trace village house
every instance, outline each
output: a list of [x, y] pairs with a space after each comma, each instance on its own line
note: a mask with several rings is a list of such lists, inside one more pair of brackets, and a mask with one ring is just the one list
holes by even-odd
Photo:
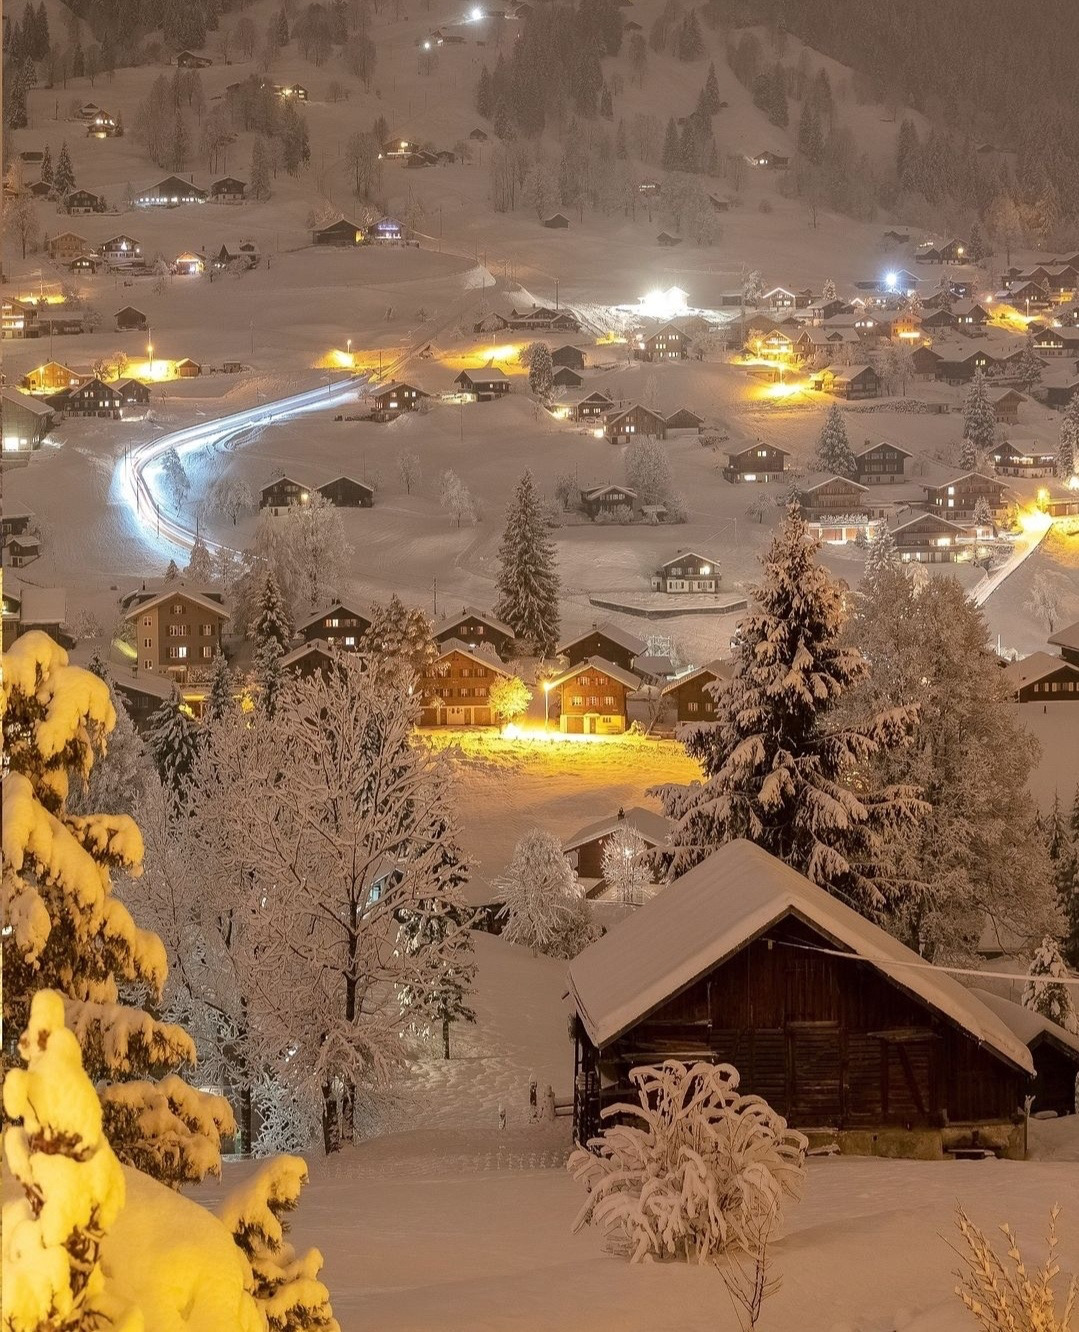
[[66, 196], [63, 203], [63, 210], [69, 215], [86, 215], [106, 211], [107, 204], [103, 197], [88, 191], [80, 189], [73, 191]]
[[43, 241], [43, 247], [48, 255], [57, 262], [64, 263], [79, 257], [87, 251], [89, 247], [86, 239], [76, 233], [65, 231]]
[[30, 527], [34, 517], [33, 513], [26, 511], [22, 512], [7, 509], [0, 516], [0, 539], [5, 541], [12, 536], [24, 536], [30, 534]]
[[7, 536], [4, 540], [2, 558], [3, 567], [14, 568], [20, 568], [38, 558], [40, 554], [40, 541], [37, 536], [29, 534]]
[[236, 178], [226, 176], [211, 183], [209, 194], [211, 202], [222, 204], [239, 204], [245, 202], [246, 190], [246, 183]]
[[1048, 643], [1059, 648], [1061, 657], [1066, 661], [1079, 667], [1079, 621], [1058, 630], [1048, 638]]
[[552, 350], [551, 355], [552, 366], [556, 368], [565, 367], [582, 371], [585, 367], [585, 355], [583, 349], [569, 344], [565, 344]]
[[983, 350], [972, 352], [964, 357], [954, 356], [954, 348], [947, 348], [944, 355], [935, 368], [935, 379], [955, 385], [968, 384], [979, 371], [988, 378], [1003, 372], [1003, 363], [989, 353]]
[[918, 250], [914, 257], [916, 261], [925, 263], [946, 264], [959, 264], [965, 262], [968, 251], [968, 247], [961, 241], [953, 239], [938, 246], [931, 245]]
[[1062, 383], [1045, 385], [1046, 405], [1059, 410], [1064, 410], [1070, 403], [1079, 391], [1079, 378], [1068, 380]]
[[580, 332], [580, 322], [572, 310], [538, 306], [534, 306], [531, 310], [519, 312], [514, 307], [506, 318], [506, 327], [514, 330], [537, 331]]
[[613, 409], [613, 401], [606, 391], [596, 390], [586, 394], [562, 393], [553, 405], [551, 410], [556, 417], [576, 421], [590, 421], [603, 416]]
[[1006, 302], [1016, 309], [1024, 311], [1029, 314], [1031, 310], [1046, 310], [1051, 307], [1052, 301], [1047, 289], [1038, 283], [1031, 281], [1016, 281], [1013, 285], [1009, 285], [1004, 291], [998, 294], [998, 299]]
[[[606, 844], [624, 828], [631, 828], [638, 833], [646, 851], [651, 852], [665, 845], [670, 832], [671, 823], [664, 815], [641, 807], [632, 807], [628, 810], [619, 808], [616, 814], [589, 823], [563, 842], [562, 851], [570, 866], [576, 873], [587, 897], [594, 900], [602, 895], [606, 886], [603, 877], [603, 861]], [[658, 860], [654, 865], [652, 883], [659, 882]], [[640, 905], [644, 897], [629, 905]]]
[[2, 338], [7, 339], [19, 339], [39, 337], [38, 320], [38, 311], [36, 305], [4, 296], [2, 303]]
[[98, 252], [109, 266], [127, 266], [142, 259], [142, 251], [141, 246], [137, 240], [125, 234], [120, 234], [110, 238], [97, 247]]
[[605, 436], [611, 444], [628, 443], [635, 437], [646, 436], [658, 439], [665, 439], [667, 435], [667, 426], [663, 417], [650, 409], [635, 403], [608, 413], [603, 421], [602, 429], [597, 429], [594, 434]]
[[362, 229], [347, 219], [341, 219], [333, 223], [312, 231], [312, 244], [317, 245], [342, 246], [358, 246], [364, 243], [364, 233]]
[[631, 517], [637, 503], [637, 493], [625, 486], [611, 483], [580, 491], [580, 503], [585, 512], [593, 521], [600, 516], [609, 517], [623, 517], [627, 509]]
[[497, 721], [489, 702], [489, 689], [496, 680], [512, 677], [512, 672], [504, 666], [494, 653], [472, 648], [453, 638], [443, 641], [438, 659], [424, 667], [417, 688], [420, 698], [420, 725], [433, 727], [446, 726], [496, 726]]
[[462, 371], [453, 381], [462, 391], [475, 394], [478, 401], [486, 401], [510, 391], [511, 385], [509, 380], [502, 370], [496, 367], [488, 366], [480, 369]]
[[989, 454], [997, 475], [1035, 478], [1055, 475], [1056, 467], [1056, 451], [1054, 447], [1031, 440], [1007, 440], [994, 445]]
[[666, 593], [714, 593], [719, 590], [721, 581], [718, 562], [710, 557], [702, 556], [692, 551], [684, 551], [662, 564], [651, 580], [652, 589]]
[[175, 56], [175, 63], [177, 67], [188, 69], [200, 69], [211, 66], [213, 62], [212, 58], [184, 49]]
[[160, 206], [171, 207], [189, 204], [206, 203], [207, 193], [177, 175], [171, 175], [140, 192], [132, 201], [138, 206]]
[[315, 491], [330, 503], [339, 508], [371, 508], [374, 500], [374, 490], [372, 486], [346, 475], [343, 475], [318, 485]]
[[123, 397], [114, 385], [104, 383], [101, 379], [94, 377], [62, 393], [63, 402], [59, 404], [61, 410], [68, 416], [120, 419], [123, 407]]
[[368, 399], [373, 403], [375, 420], [385, 421], [394, 419], [403, 412], [417, 410], [421, 401], [430, 397], [426, 392], [409, 383], [401, 381], [392, 381], [373, 390]]
[[1018, 424], [1019, 409], [1026, 401], [1023, 395], [1015, 390], [1009, 389], [991, 401], [996, 419], [1000, 424]]
[[789, 157], [775, 153], [770, 150], [761, 150], [749, 158], [751, 164], [760, 168], [774, 170], [787, 169], [789, 165]]
[[99, 110], [87, 124], [87, 136], [103, 139], [110, 137], [122, 137], [124, 133], [122, 122], [104, 110]]
[[963, 330], [984, 328], [990, 321], [989, 312], [980, 304], [976, 302], [962, 302], [954, 305], [951, 312], [956, 326]]
[[0, 391], [0, 416], [2, 420], [2, 450], [5, 455], [31, 453], [43, 443], [53, 423], [54, 413], [49, 405], [17, 389], [4, 386]]
[[935, 380], [937, 376], [937, 369], [943, 359], [940, 354], [928, 346], [923, 345], [914, 349], [909, 355], [909, 365], [913, 378], [917, 380]]
[[699, 434], [704, 426], [706, 419], [684, 406], [666, 418], [665, 424], [668, 435], [672, 433], [683, 433], [690, 432], [694, 434]]
[[727, 682], [732, 676], [732, 667], [730, 662], [716, 660], [673, 679], [662, 689], [663, 696], [674, 702], [676, 723], [712, 723], [715, 719], [715, 699], [710, 687], [717, 682]]
[[938, 333], [944, 330], [950, 330], [956, 326], [957, 320], [952, 311], [945, 306], [941, 306], [922, 314], [920, 327], [932, 333]]
[[662, 247], [670, 248], [682, 243], [682, 238], [667, 231], [663, 231], [657, 235], [657, 243]]
[[70, 273], [95, 275], [103, 263], [96, 255], [86, 254], [70, 261], [64, 265]]
[[170, 678], [179, 684], [187, 684], [194, 673], [208, 669], [216, 653], [222, 649], [222, 626], [229, 616], [219, 599], [181, 587], [160, 592], [132, 606], [125, 617], [132, 621], [135, 633], [137, 675]]
[[511, 627], [491, 614], [466, 605], [460, 612], [447, 614], [434, 628], [433, 637], [436, 643], [443, 644], [452, 639], [457, 640], [474, 651], [484, 646], [492, 647], [500, 658], [506, 658], [512, 654], [515, 642], [515, 634]]
[[307, 503], [310, 497], [310, 488], [286, 476], [282, 476], [260, 488], [259, 509], [269, 509], [273, 516], [279, 516], [287, 512], [291, 506]]
[[1002, 1154], [1022, 1155], [1021, 1108], [1034, 1068], [1028, 1048], [976, 997], [948, 973], [917, 967], [918, 955], [841, 901], [749, 841], [729, 842], [679, 879], [676, 889], [658, 893], [569, 963], [569, 987], [575, 1010], [574, 1134], [585, 1142], [599, 1130], [601, 1109], [618, 1101], [637, 1101], [628, 1071], [671, 1057], [731, 1064], [740, 1071], [740, 1093], [759, 1095], [795, 1128], [829, 1128], [840, 1151], [937, 1156], [984, 1141], [999, 1143]]
[[174, 374], [179, 378], [192, 378], [199, 377], [202, 372], [201, 364], [188, 357], [184, 357], [174, 362], [173, 366]]
[[868, 486], [845, 477], [818, 473], [807, 478], [804, 486], [799, 492], [799, 500], [804, 516], [811, 521], [820, 521], [825, 518], [853, 516], [860, 522], [867, 507]]
[[117, 331], [145, 331], [147, 327], [147, 317], [145, 313], [131, 306], [125, 306], [115, 314], [114, 318]]
[[367, 238], [368, 243], [383, 244], [399, 244], [403, 242], [405, 235], [405, 228], [399, 220], [391, 217], [382, 217], [369, 228]]
[[904, 481], [906, 462], [911, 456], [908, 452], [887, 441], [881, 441], [875, 445], [866, 440], [866, 447], [854, 455], [857, 468], [856, 478], [859, 483], [866, 485], [894, 484]]
[[212, 266], [219, 271], [228, 269], [232, 265], [243, 265], [247, 271], [258, 266], [260, 262], [260, 255], [256, 242], [249, 240], [243, 240], [238, 242], [224, 243], [212, 258]]
[[599, 656], [592, 656], [573, 665], [550, 682], [550, 692], [555, 693], [560, 701], [559, 729], [562, 733], [608, 735], [625, 733], [628, 723], [628, 695], [637, 691], [641, 683], [639, 677], [631, 671]]
[[302, 643], [280, 658], [279, 665], [280, 670], [307, 680], [317, 674], [328, 676], [338, 667], [338, 647], [318, 637], [315, 637]]
[[371, 627], [371, 620], [344, 603], [336, 602], [328, 608], [315, 612], [306, 620], [296, 626], [297, 632], [306, 644], [318, 642], [345, 650], [357, 650], [363, 637]]
[[1061, 657], [1038, 651], [1019, 660], [1010, 662], [1004, 669], [1005, 681], [1019, 703], [1045, 703], [1049, 701], [1079, 701], [1079, 667]]
[[954, 563], [971, 549], [969, 530], [934, 513], [922, 512], [908, 516], [900, 516], [891, 530], [899, 558], [903, 563]]
[[45, 632], [56, 642], [68, 650], [74, 647], [76, 641], [66, 629], [66, 589], [57, 587], [23, 586], [13, 577], [4, 579], [2, 605], [2, 647], [6, 651], [12, 642], [23, 634], [35, 629]]
[[813, 388], [849, 400], [873, 398], [880, 396], [881, 386], [881, 379], [874, 367], [867, 364], [844, 366], [833, 364], [817, 374], [813, 381]]
[[985, 499], [996, 521], [1000, 518], [1007, 507], [1006, 487], [1003, 483], [977, 472], [969, 472], [940, 485], [924, 487], [926, 493], [925, 506], [927, 510], [937, 513], [953, 522], [971, 522], [979, 499]]
[[688, 354], [689, 337], [676, 323], [667, 322], [652, 330], [643, 330], [635, 335], [633, 345], [633, 357], [637, 360], [650, 362], [673, 359], [686, 359]]
[[274, 90], [275, 94], [285, 99], [291, 99], [297, 101], [307, 101], [309, 97], [308, 90], [303, 86], [296, 83], [295, 84], [282, 86], [275, 85]]
[[570, 225], [569, 220], [563, 213], [555, 213], [541, 221], [542, 226], [549, 229], [567, 229]]
[[149, 386], [136, 378], [128, 377], [122, 377], [113, 382], [112, 387], [120, 394], [123, 406], [145, 406], [149, 405], [151, 394]]
[[727, 454], [728, 463], [723, 469], [723, 477], [730, 483], [763, 483], [781, 480], [787, 468], [788, 451], [757, 441], [754, 445], [736, 452]]
[[565, 657], [569, 665], [576, 665], [593, 657], [601, 657], [627, 670], [631, 669], [634, 660], [646, 652], [647, 645], [635, 635], [621, 629], [609, 621], [593, 625], [591, 629], [559, 645], [556, 650], [558, 655]]
[[53, 361], [49, 361], [30, 371], [23, 377], [22, 386], [30, 392], [46, 394], [61, 392], [76, 387], [94, 376], [91, 367], [72, 367]]
[[205, 260], [204, 256], [187, 251], [179, 253], [170, 266], [173, 273], [182, 276], [194, 276], [201, 275], [205, 270]]
[[582, 386], [584, 381], [582, 374], [568, 366], [562, 366], [555, 370], [552, 379], [552, 386], [558, 388], [578, 388]]
[[1030, 1052], [1035, 1072], [1030, 1092], [1033, 1097], [1033, 1114], [1046, 1112], [1060, 1116], [1076, 1114], [1076, 1079], [1079, 1074], [1079, 1038], [1039, 1012], [977, 987], [971, 987], [971, 992], [1004, 1022]]

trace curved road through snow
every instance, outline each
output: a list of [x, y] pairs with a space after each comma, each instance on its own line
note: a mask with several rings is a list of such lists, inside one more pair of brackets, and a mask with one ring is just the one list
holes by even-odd
[[[353, 399], [367, 381], [367, 376], [352, 376], [336, 385], [323, 386], [164, 434], [132, 449], [119, 465], [123, 470], [124, 492], [139, 522], [188, 552], [195, 543], [196, 531], [165, 511], [145, 472], [161, 460], [167, 450], [174, 448], [179, 452], [190, 447], [223, 446], [254, 427], [288, 420], [308, 412], [325, 409]], [[205, 541], [211, 549], [221, 549], [220, 543]]]

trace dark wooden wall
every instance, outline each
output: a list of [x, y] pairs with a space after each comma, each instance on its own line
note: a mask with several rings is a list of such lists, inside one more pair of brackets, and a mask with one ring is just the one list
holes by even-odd
[[1079, 1055], [1067, 1055], [1056, 1046], [1046, 1041], [1041, 1041], [1032, 1050], [1036, 1074], [1030, 1093], [1034, 1096], [1033, 1112], [1053, 1110], [1062, 1115], [1075, 1113], [1075, 1091], [1076, 1075], [1079, 1070]]

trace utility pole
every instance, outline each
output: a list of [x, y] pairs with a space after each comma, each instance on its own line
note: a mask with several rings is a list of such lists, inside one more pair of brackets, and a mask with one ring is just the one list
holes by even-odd
[[555, 307], [557, 311], [559, 307], [559, 281], [557, 277], [555, 279], [555, 288], [556, 292], [555, 299]]
[[433, 606], [433, 614], [436, 618], [438, 613], [437, 606], [437, 577], [434, 577], [432, 584]]

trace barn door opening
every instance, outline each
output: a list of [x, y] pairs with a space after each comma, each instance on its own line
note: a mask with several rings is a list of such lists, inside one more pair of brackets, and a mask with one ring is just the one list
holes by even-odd
[[841, 1126], [843, 1115], [842, 1077], [842, 1046], [839, 1022], [794, 1022], [787, 1025], [789, 1069], [789, 1083], [791, 1090], [791, 1121], [795, 1126], [826, 1128]]
[[930, 1124], [933, 1104], [933, 1064], [936, 1042], [932, 1034], [896, 1032], [879, 1034], [882, 1042], [881, 1075], [882, 1079], [881, 1096], [885, 1122], [909, 1126]]

